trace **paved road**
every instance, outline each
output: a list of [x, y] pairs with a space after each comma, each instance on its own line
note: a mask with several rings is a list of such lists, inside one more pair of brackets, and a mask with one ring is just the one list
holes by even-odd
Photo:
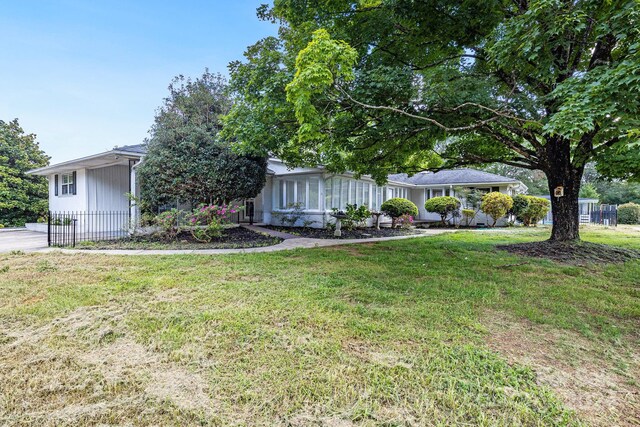
[[28, 251], [35, 251], [47, 248], [47, 233], [38, 233], [27, 230], [18, 229], [20, 230], [0, 230], [0, 253], [10, 252], [15, 250]]

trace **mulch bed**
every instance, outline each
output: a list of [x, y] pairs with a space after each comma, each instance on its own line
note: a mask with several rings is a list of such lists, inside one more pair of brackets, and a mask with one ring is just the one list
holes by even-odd
[[415, 229], [388, 228], [382, 227], [379, 231], [374, 228], [369, 228], [350, 230], [342, 229], [342, 235], [339, 237], [334, 236], [333, 231], [326, 229], [277, 226], [263, 226], [266, 228], [302, 237], [322, 239], [359, 239], [414, 235], [419, 235], [422, 233]]
[[109, 241], [97, 242], [82, 242], [75, 248], [82, 249], [131, 249], [135, 250], [142, 249], [163, 249], [178, 250], [183, 249], [187, 250], [200, 249], [234, 249], [271, 246], [280, 243], [282, 239], [264, 234], [255, 232], [242, 227], [226, 228], [221, 237], [213, 240], [212, 242], [200, 242], [194, 239], [189, 231], [180, 233], [175, 240], [167, 240], [158, 234], [135, 236], [127, 238]]
[[593, 263], [622, 263], [628, 261], [640, 259], [640, 251], [607, 245], [587, 242], [575, 242], [571, 243], [559, 242], [543, 241], [541, 242], [533, 242], [504, 245], [497, 246], [498, 249], [507, 251], [522, 256], [537, 257], [549, 259], [560, 263], [578, 265]]

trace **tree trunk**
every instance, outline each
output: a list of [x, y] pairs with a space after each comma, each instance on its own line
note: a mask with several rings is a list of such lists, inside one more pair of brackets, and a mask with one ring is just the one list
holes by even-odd
[[[553, 226], [550, 241], [567, 242], [580, 240], [579, 229], [579, 205], [578, 201], [582, 176], [584, 171], [584, 167], [576, 167], [571, 163], [570, 147], [568, 141], [555, 141], [555, 143], [547, 144], [547, 154], [549, 161], [549, 169], [545, 171], [548, 181], [551, 203]], [[554, 192], [557, 187], [563, 187], [564, 195], [560, 197], [555, 197]]]

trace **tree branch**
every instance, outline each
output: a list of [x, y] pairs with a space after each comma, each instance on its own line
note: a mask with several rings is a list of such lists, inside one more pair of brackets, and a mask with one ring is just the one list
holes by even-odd
[[[453, 127], [449, 127], [432, 118], [422, 116], [405, 111], [394, 107], [386, 106], [372, 105], [358, 101], [353, 98], [343, 89], [337, 86], [338, 89], [352, 102], [364, 108], [379, 110], [384, 110], [393, 112], [419, 120], [426, 121], [447, 132], [454, 132], [471, 130], [476, 129], [485, 125], [488, 123], [496, 121], [499, 117], [499, 116], [492, 117], [467, 126]], [[487, 107], [483, 107], [490, 111], [494, 111]]]

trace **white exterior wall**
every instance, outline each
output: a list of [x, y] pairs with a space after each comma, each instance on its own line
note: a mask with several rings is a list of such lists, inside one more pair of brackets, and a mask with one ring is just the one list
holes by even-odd
[[[87, 189], [87, 169], [76, 169], [76, 195], [62, 195], [59, 187], [58, 191], [58, 196], [55, 195], [55, 174], [48, 175], [49, 187], [49, 210], [54, 212], [67, 211], [86, 211], [88, 206]], [[62, 173], [59, 173], [59, 179], [58, 186], [61, 187]]]
[[[318, 209], [306, 209], [302, 218], [294, 225], [302, 226], [304, 221], [314, 221], [309, 227], [318, 228], [325, 228], [327, 221], [327, 213], [325, 205], [326, 198], [325, 185], [325, 176], [321, 173], [309, 174], [311, 173], [295, 174], [289, 173], [282, 176], [274, 177], [268, 180], [268, 187], [266, 186], [264, 191], [268, 190], [270, 193], [265, 192], [264, 196], [265, 206], [264, 222], [273, 225], [282, 225], [282, 217], [291, 211], [280, 208], [280, 191], [279, 187], [282, 180], [305, 180], [309, 178], [314, 178], [318, 179]], [[267, 200], [270, 200], [269, 213], [267, 215]], [[309, 191], [305, 195], [309, 197]], [[307, 170], [300, 170], [303, 172]]]
[[116, 165], [102, 168], [87, 170], [88, 211], [116, 211], [120, 212], [129, 210], [129, 200], [126, 195], [130, 191], [129, 186], [129, 167], [126, 165]]

